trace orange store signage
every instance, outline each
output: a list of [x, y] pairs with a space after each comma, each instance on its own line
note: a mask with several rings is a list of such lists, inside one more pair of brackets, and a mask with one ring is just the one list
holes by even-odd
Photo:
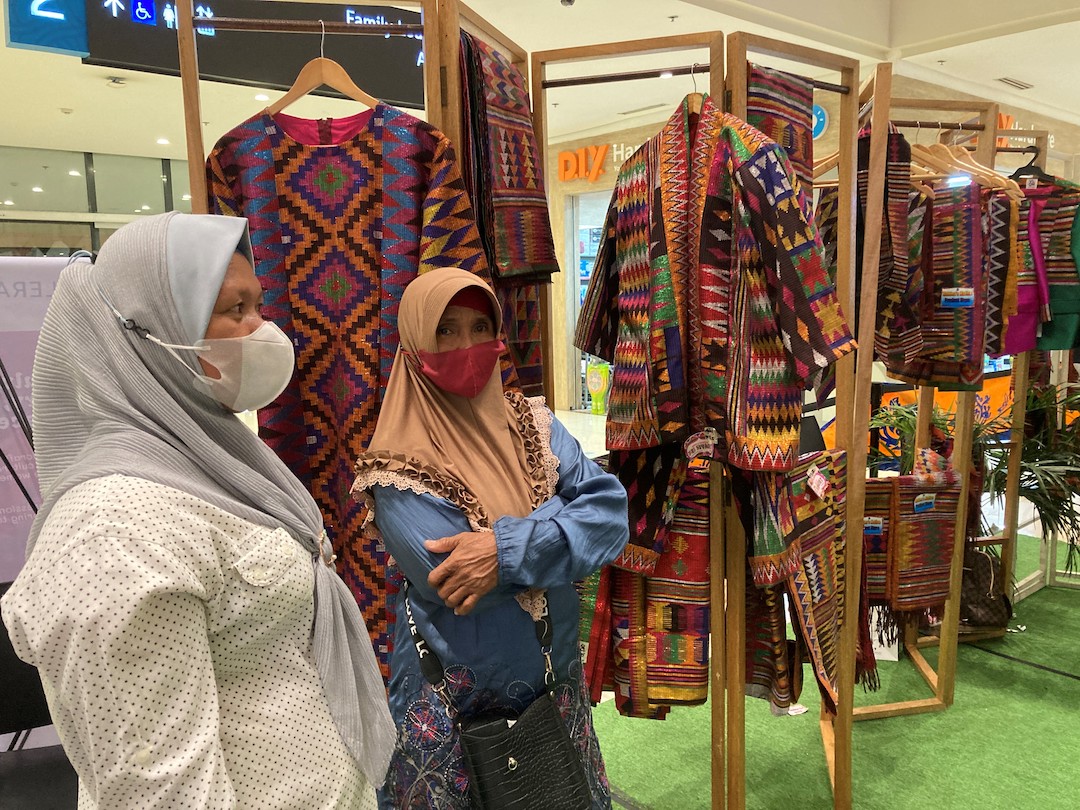
[[609, 144], [588, 145], [572, 151], [563, 151], [558, 153], [558, 177], [560, 181], [567, 181], [579, 179], [584, 179], [591, 183], [596, 182], [600, 176], [605, 173], [604, 165], [609, 151]]

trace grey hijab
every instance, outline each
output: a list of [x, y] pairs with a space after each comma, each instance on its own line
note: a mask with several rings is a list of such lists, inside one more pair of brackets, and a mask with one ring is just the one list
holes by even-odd
[[[382, 784], [396, 738], [373, 648], [355, 599], [332, 567], [321, 562], [322, 517], [308, 491], [264, 443], [223, 406], [193, 386], [193, 374], [164, 349], [121, 324], [105, 299], [131, 322], [167, 343], [186, 344], [203, 335], [228, 262], [236, 251], [251, 255], [245, 219], [173, 213], [146, 218], [122, 227], [105, 243], [95, 264], [75, 262], [63, 271], [41, 329], [33, 373], [33, 418], [39, 476], [44, 502], [30, 532], [28, 557], [54, 505], [65, 492], [83, 482], [115, 473], [147, 479], [191, 494], [258, 525], [285, 528], [311, 552], [315, 573], [313, 651], [333, 719], [346, 745], [371, 784]], [[194, 351], [179, 350], [193, 369], [198, 367]]]

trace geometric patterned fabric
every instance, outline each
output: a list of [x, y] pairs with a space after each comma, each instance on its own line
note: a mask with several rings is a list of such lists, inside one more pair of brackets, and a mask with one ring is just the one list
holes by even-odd
[[[803, 189], [786, 154], [776, 143], [745, 122], [724, 113], [706, 95], [696, 111], [687, 97], [656, 136], [637, 150], [621, 167], [593, 272], [575, 331], [575, 346], [613, 363], [606, 432], [610, 471], [620, 477], [630, 496], [631, 541], [621, 557], [587, 588], [588, 600], [611, 615], [591, 618], [586, 668], [594, 691], [597, 677], [614, 688], [620, 713], [643, 717], [662, 717], [670, 704], [703, 702], [708, 680], [708, 480], [686, 463], [683, 442], [709, 428], [717, 433], [712, 459], [751, 471], [780, 472], [796, 465], [803, 395], [808, 378], [855, 347], [822, 259], [822, 248]], [[766, 694], [778, 705], [790, 705], [799, 682], [784, 634], [782, 583], [763, 600], [748, 592], [748, 692]], [[605, 620], [611, 629], [606, 652], [593, 647], [605, 638]]]
[[509, 353], [519, 374], [519, 384], [526, 395], [543, 395], [542, 325], [540, 315], [541, 283], [549, 283], [551, 274], [558, 271], [544, 187], [543, 175], [524, 75], [504, 56], [481, 40], [462, 31], [460, 69], [463, 88], [462, 109], [462, 173], [477, 216], [477, 226], [494, 279], [494, 289], [503, 309], [504, 330]]
[[778, 709], [784, 709], [798, 701], [802, 688], [802, 668], [797, 646], [787, 639], [784, 591], [784, 584], [759, 587], [755, 587], [747, 571], [745, 594], [746, 639], [745, 648], [745, 692], [747, 696], [765, 700]]
[[1010, 318], [1016, 311], [1016, 284], [1020, 260], [1017, 236], [1019, 213], [1019, 203], [1004, 194], [992, 194], [987, 203], [986, 232], [987, 278], [986, 353], [994, 358], [1004, 354], [1004, 338], [1006, 326]]
[[679, 445], [665, 445], [659, 447], [628, 451], [612, 450], [609, 455], [608, 469], [616, 475], [627, 491], [630, 538], [625, 548], [611, 564], [616, 567], [646, 575], [653, 575], [663, 550], [667, 547], [669, 530], [687, 471]]
[[691, 468], [687, 470], [671, 522], [669, 538], [653, 572], [645, 578], [645, 608], [648, 637], [647, 647], [648, 699], [651, 704], [703, 704], [708, 697], [710, 608], [709, 554], [709, 471]]
[[722, 112], [705, 96], [698, 114], [691, 113], [687, 98], [657, 136], [638, 149], [621, 168], [602, 244], [576, 329], [574, 345], [613, 363], [607, 426], [607, 449], [634, 450], [681, 441], [710, 426], [719, 434], [716, 457], [747, 470], [789, 470], [796, 461], [805, 380], [852, 349], [853, 342], [822, 260], [822, 247], [803, 191], [782, 148], [745, 122]]
[[1077, 259], [1080, 255], [1080, 228], [1076, 216], [1080, 200], [1080, 190], [1065, 181], [1059, 181], [1056, 185], [1039, 219], [1038, 226], [1049, 291], [1050, 320], [1044, 324], [1037, 342], [1038, 350], [1065, 350], [1080, 347], [1080, 276]]
[[987, 297], [980, 186], [972, 184], [955, 188], [943, 187], [936, 188], [930, 216], [929, 250], [923, 249], [922, 264], [924, 277], [920, 324], [921, 346], [913, 359], [905, 361], [899, 356], [884, 357], [891, 376], [914, 384], [933, 385], [943, 390], [978, 390], [982, 386]]
[[493, 275], [499, 279], [519, 277], [548, 280], [552, 272], [558, 272], [544, 186], [543, 167], [535, 134], [526, 80], [521, 71], [502, 54], [480, 39], [462, 32], [462, 66], [468, 97], [466, 126], [473, 160], [476, 164], [472, 173], [478, 182], [477, 208], [483, 207], [481, 235], [494, 258]]
[[961, 490], [959, 478], [950, 468], [944, 473], [930, 474], [925, 463], [925, 458], [937, 456], [932, 451], [923, 449], [916, 461], [916, 468], [913, 476], [902, 476], [896, 479], [897, 521], [894, 542], [889, 555], [888, 587], [890, 603], [894, 611], [909, 611], [940, 607], [949, 596], [950, 572], [956, 533], [956, 518]]
[[[875, 326], [875, 353], [880, 358], [891, 356], [909, 362], [915, 359], [922, 346], [922, 334], [919, 328], [919, 308], [923, 292], [923, 277], [920, 265], [911, 266], [909, 253], [910, 171], [911, 149], [903, 135], [891, 129], [887, 135], [886, 154], [885, 193], [879, 256], [877, 318]], [[861, 295], [862, 263], [866, 210], [869, 187], [870, 133], [864, 129], [858, 141], [858, 208], [856, 295]]]
[[872, 605], [886, 605], [894, 612], [918, 611], [941, 607], [949, 596], [950, 572], [956, 533], [956, 518], [960, 493], [960, 480], [944, 458], [928, 449], [921, 449], [916, 459], [916, 468], [912, 475], [867, 480], [864, 513], [864, 550], [869, 600]]
[[1009, 320], [1005, 333], [1004, 346], [1006, 353], [1014, 355], [1035, 349], [1037, 336], [1044, 323], [1050, 319], [1049, 288], [1045, 263], [1042, 259], [1043, 242], [1040, 236], [1040, 224], [1041, 214], [1048, 202], [1053, 188], [1049, 186], [1041, 186], [1036, 188], [1026, 189], [1019, 206], [1017, 239], [1019, 244], [1020, 264], [1017, 276], [1017, 311]]
[[610, 564], [581, 585], [582, 636], [586, 682], [595, 701], [603, 690], [615, 691], [617, 710], [630, 717], [664, 718], [671, 703], [694, 704], [705, 702], [708, 691], [709, 587], [709, 511], [708, 472], [682, 466], [677, 485], [669, 482], [664, 488], [673, 488], [674, 502], [670, 505], [668, 523], [661, 546], [651, 559], [648, 576], [625, 565]]
[[[259, 411], [260, 435], [298, 477], [305, 481], [322, 512], [343, 577], [357, 599], [385, 674], [390, 644], [386, 611], [386, 554], [375, 539], [366, 539], [360, 529], [361, 507], [349, 495], [355, 461], [370, 439], [398, 343], [397, 310], [403, 288], [419, 273], [440, 266], [458, 266], [489, 279], [486, 261], [450, 142], [433, 127], [393, 107], [380, 104], [373, 109], [341, 120], [315, 122], [286, 115], [258, 114], [235, 127], [218, 141], [207, 160], [210, 212], [248, 217], [257, 274], [265, 290], [264, 315], [281, 327], [294, 344], [297, 363], [295, 376], [276, 402]], [[504, 359], [504, 382], [516, 384], [512, 366]]]
[[813, 80], [767, 67], [749, 63], [746, 109], [746, 121], [778, 144], [787, 156], [797, 177], [806, 189], [811, 189], [813, 178]]
[[[802, 455], [796, 467], [787, 473], [755, 474], [758, 501], [753, 512], [756, 524], [765, 515], [767, 520], [782, 537], [785, 547], [785, 566], [779, 570], [773, 562], [763, 569], [762, 557], [752, 558], [750, 568], [756, 588], [766, 590], [785, 581], [799, 632], [827, 704], [834, 710], [837, 696], [837, 660], [840, 626], [844, 611], [844, 581], [846, 454], [836, 449]], [[766, 614], [770, 597], [767, 593], [756, 599], [766, 604], [754, 606], [766, 619], [766, 627], [774, 626]], [[768, 479], [769, 487], [763, 491], [760, 479]]]
[[[794, 545], [798, 550], [798, 565], [788, 581], [788, 594], [818, 683], [829, 710], [835, 712], [837, 697], [838, 660], [841, 624], [846, 613], [844, 601], [845, 575], [845, 544], [846, 454], [842, 451], [835, 450], [803, 455], [796, 469], [787, 474], [787, 492], [794, 524]], [[815, 467], [824, 475], [828, 487], [819, 497], [810, 484], [810, 475]]]

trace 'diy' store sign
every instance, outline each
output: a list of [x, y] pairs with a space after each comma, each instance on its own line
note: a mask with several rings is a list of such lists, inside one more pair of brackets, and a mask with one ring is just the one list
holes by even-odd
[[557, 156], [558, 179], [563, 182], [581, 180], [590, 183], [597, 183], [601, 177], [610, 174], [614, 175], [625, 160], [633, 154], [638, 146], [622, 143], [604, 143], [587, 145], [576, 149], [560, 151]]

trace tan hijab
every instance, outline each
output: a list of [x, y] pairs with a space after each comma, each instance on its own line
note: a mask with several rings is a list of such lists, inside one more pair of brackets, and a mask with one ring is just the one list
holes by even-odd
[[401, 298], [398, 319], [400, 342], [376, 428], [367, 452], [360, 455], [354, 492], [364, 491], [374, 484], [400, 484], [407, 479], [409, 488], [447, 498], [461, 506], [475, 523], [488, 527], [505, 514], [523, 518], [536, 507], [539, 493], [548, 489], [543, 469], [537, 469], [532, 444], [536, 431], [531, 414], [520, 394], [504, 395], [498, 366], [480, 393], [471, 399], [442, 391], [421, 373], [410, 351], [437, 351], [436, 329], [448, 304], [459, 291], [471, 286], [481, 288], [489, 298], [497, 333], [501, 330], [501, 314], [492, 290], [472, 273], [456, 268], [441, 268], [424, 273], [411, 282]]

